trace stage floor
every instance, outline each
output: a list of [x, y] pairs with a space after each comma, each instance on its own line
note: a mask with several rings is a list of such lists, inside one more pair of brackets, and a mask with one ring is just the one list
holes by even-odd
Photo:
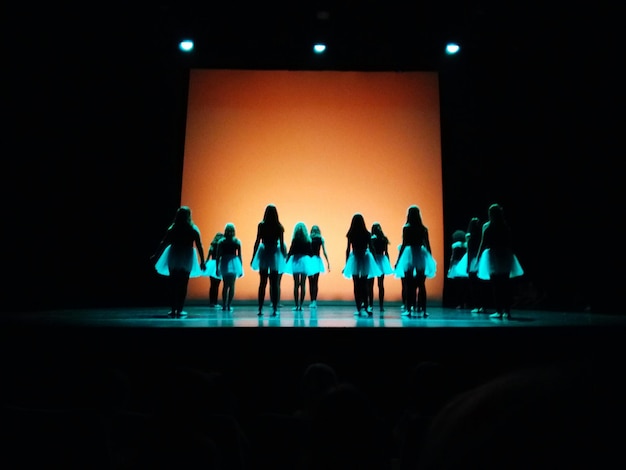
[[236, 303], [232, 312], [190, 302], [184, 318], [168, 318], [168, 308], [162, 306], [70, 309], [0, 314], [0, 362], [10, 363], [18, 359], [34, 365], [42, 361], [58, 363], [79, 361], [148, 364], [160, 364], [166, 361], [215, 365], [223, 370], [235, 370], [245, 376], [255, 376], [265, 367], [276, 373], [290, 367], [299, 371], [304, 364], [316, 361], [344, 364], [347, 369], [377, 367], [383, 363], [385, 371], [403, 370], [417, 360], [432, 360], [455, 364], [461, 368], [492, 367], [500, 370], [522, 365], [557, 360], [597, 358], [602, 361], [623, 357], [626, 352], [626, 315], [514, 309], [510, 320], [491, 319], [489, 314], [476, 314], [452, 308], [430, 307], [428, 318], [409, 318], [402, 315], [399, 303], [389, 303], [383, 315], [375, 309], [372, 316], [355, 316], [353, 303], [321, 302], [316, 309], [305, 307], [300, 313], [292, 310], [293, 303], [285, 301], [278, 316], [272, 318], [269, 305], [261, 318], [254, 303]]
[[280, 308], [279, 315], [272, 317], [270, 307], [265, 307], [263, 316], [257, 316], [258, 309], [254, 303], [235, 303], [232, 312], [199, 304], [190, 304], [185, 309], [187, 315], [180, 318], [169, 318], [167, 307], [123, 308], [82, 308], [29, 312], [7, 313], [0, 315], [0, 325], [43, 326], [64, 326], [142, 328], [258, 328], [267, 327], [290, 328], [464, 328], [595, 327], [626, 326], [626, 315], [537, 310], [512, 310], [512, 319], [492, 319], [488, 313], [472, 313], [468, 310], [438, 307], [430, 307], [428, 318], [411, 318], [403, 315], [399, 303], [389, 303], [382, 313], [376, 307], [371, 316], [356, 315], [352, 303], [320, 302], [317, 308], [309, 308], [307, 303], [302, 311], [294, 311], [291, 304], [286, 304]]

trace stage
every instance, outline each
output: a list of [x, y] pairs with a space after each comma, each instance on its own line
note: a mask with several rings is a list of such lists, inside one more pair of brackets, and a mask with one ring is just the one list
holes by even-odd
[[264, 307], [263, 315], [259, 317], [256, 304], [248, 302], [234, 303], [232, 311], [224, 311], [219, 307], [211, 307], [198, 302], [190, 302], [185, 308], [186, 315], [180, 318], [169, 318], [167, 307], [95, 308], [64, 309], [30, 312], [6, 313], [0, 316], [0, 325], [67, 327], [98, 328], [163, 328], [167, 329], [190, 328], [261, 328], [265, 327], [282, 328], [392, 328], [438, 328], [568, 328], [625, 327], [626, 315], [526, 309], [513, 311], [510, 319], [493, 319], [490, 315], [494, 310], [489, 310], [485, 313], [473, 313], [465, 309], [430, 307], [427, 318], [405, 316], [397, 302], [389, 303], [382, 312], [376, 307], [370, 316], [364, 314], [356, 315], [354, 306], [349, 302], [320, 302], [316, 308], [310, 308], [307, 301], [301, 311], [294, 311], [292, 302], [283, 302], [277, 316], [272, 316], [269, 304]]
[[557, 360], [622, 357], [626, 327], [626, 315], [525, 309], [513, 309], [511, 319], [492, 319], [489, 313], [474, 314], [466, 310], [438, 307], [428, 308], [429, 318], [410, 318], [403, 315], [399, 303], [389, 303], [382, 314], [376, 307], [371, 316], [356, 316], [354, 306], [348, 302], [320, 302], [317, 308], [308, 308], [308, 301], [301, 312], [292, 310], [293, 302], [284, 301], [277, 316], [273, 317], [268, 304], [262, 317], [257, 315], [258, 309], [253, 302], [234, 303], [232, 313], [200, 303], [189, 303], [185, 308], [187, 315], [181, 318], [169, 318], [167, 306], [103, 308], [83, 308], [7, 313], [0, 315], [0, 327], [4, 361], [32, 359], [34, 363], [58, 356], [67, 361], [102, 361], [123, 364], [134, 361], [159, 364], [163, 361], [186, 363], [256, 374], [264, 367], [276, 369], [293, 366], [299, 372], [308, 362], [323, 361], [370, 373], [372, 367], [379, 370], [403, 369], [422, 360], [444, 362], [466, 370], [481, 368], [505, 369]]

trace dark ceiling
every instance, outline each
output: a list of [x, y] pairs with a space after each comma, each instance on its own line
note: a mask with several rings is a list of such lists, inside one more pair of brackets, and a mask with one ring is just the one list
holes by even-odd
[[[550, 2], [464, 2], [460, 1], [436, 2], [384, 1], [371, 0], [338, 2], [320, 1], [292, 2], [286, 5], [266, 3], [243, 5], [233, 2], [216, 6], [212, 1], [203, 6], [185, 7], [174, 1], [154, 8], [147, 15], [156, 31], [166, 47], [171, 47], [179, 36], [189, 35], [196, 39], [195, 65], [217, 65], [308, 68], [436, 69], [442, 66], [444, 44], [452, 39], [462, 45], [464, 54], [482, 65], [497, 64], [506, 57], [523, 61], [549, 60], [556, 56], [581, 57], [590, 52], [586, 47], [592, 43], [600, 45], [615, 32], [607, 27], [611, 12], [602, 11], [601, 7], [578, 4], [566, 7], [546, 6]], [[329, 45], [328, 54], [322, 59], [311, 54], [311, 44], [320, 39]]]
[[[351, 0], [343, 1], [253, 2], [206, 2], [202, 3], [160, 2], [154, 5], [137, 7], [79, 3], [33, 7], [27, 3], [6, 7], [5, 32], [12, 34], [6, 38], [19, 47], [13, 51], [23, 60], [52, 59], [51, 48], [59, 55], [80, 51], [84, 58], [126, 56], [133, 60], [187, 60], [189, 65], [206, 67], [368, 69], [436, 69], [442, 65], [444, 43], [450, 39], [461, 43], [465, 60], [476, 62], [481, 66], [499, 64], [504, 60], [526, 63], [581, 59], [603, 52], [617, 36], [618, 29], [609, 25], [620, 16], [600, 5], [570, 4], [566, 8], [544, 5], [550, 2], [464, 2], [456, 0], [447, 2]], [[194, 37], [197, 48], [191, 57], [181, 58], [176, 49], [177, 40], [184, 36]], [[312, 42], [325, 40], [330, 48], [324, 57], [314, 57], [311, 51]]]

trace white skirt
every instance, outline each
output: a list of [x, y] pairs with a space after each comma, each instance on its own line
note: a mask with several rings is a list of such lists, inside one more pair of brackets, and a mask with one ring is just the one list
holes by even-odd
[[227, 275], [235, 276], [237, 278], [243, 277], [244, 273], [242, 263], [238, 255], [228, 255], [226, 256], [222, 256], [220, 260], [220, 276], [216, 276], [223, 279]]
[[447, 277], [451, 279], [462, 278], [469, 278], [468, 274], [467, 267], [468, 258], [466, 254], [459, 260], [454, 262], [450, 265], [448, 270]]
[[342, 272], [344, 277], [351, 280], [354, 276], [372, 278], [378, 277], [382, 275], [382, 272], [378, 266], [374, 257], [368, 248], [363, 255], [356, 256], [352, 251], [349, 255], [344, 268]]
[[280, 249], [278, 245], [280, 242], [274, 247], [266, 247], [262, 242], [259, 246], [251, 264], [251, 268], [255, 271], [263, 272], [276, 271], [279, 273], [285, 272], [285, 257]]
[[512, 251], [508, 250], [496, 252], [490, 249], [486, 249], [482, 254], [478, 262], [478, 278], [484, 280], [489, 280], [493, 274], [508, 274], [510, 278], [518, 277], [523, 275], [524, 271], [519, 262], [516, 256]]
[[418, 272], [423, 272], [427, 278], [434, 278], [436, 274], [436, 262], [429, 251], [423, 245], [419, 247], [406, 246], [396, 266], [395, 275], [398, 278], [404, 278], [407, 272], [413, 272], [414, 274]]
[[310, 262], [310, 266], [311, 270], [309, 276], [317, 274], [324, 274], [326, 271], [324, 263], [321, 257], [316, 255], [311, 257]]
[[203, 271], [198, 260], [198, 255], [195, 247], [175, 247], [169, 244], [163, 251], [161, 255], [155, 263], [155, 268], [158, 274], [165, 276], [170, 276], [170, 270], [183, 270], [189, 272], [190, 278], [206, 275], [206, 271]]
[[294, 274], [300, 274], [309, 275], [313, 274], [313, 264], [312, 257], [308, 255], [297, 255], [293, 255], [286, 261], [284, 273], [293, 275]]
[[203, 272], [203, 276], [216, 278], [220, 278], [217, 276], [216, 269], [217, 265], [216, 264], [216, 260], [214, 259], [210, 259], [206, 264], [206, 270]]
[[376, 263], [383, 275], [389, 275], [394, 273], [393, 267], [392, 267], [388, 256], [383, 254], [376, 254], [374, 256]]

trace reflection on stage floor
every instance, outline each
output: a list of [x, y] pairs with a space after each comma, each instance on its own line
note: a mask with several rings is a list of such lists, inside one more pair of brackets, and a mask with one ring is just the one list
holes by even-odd
[[307, 303], [301, 311], [295, 311], [288, 302], [281, 306], [278, 315], [272, 317], [269, 305], [264, 308], [263, 315], [259, 317], [257, 306], [251, 303], [234, 304], [232, 312], [191, 302], [185, 309], [186, 315], [180, 318], [169, 318], [167, 307], [97, 308], [80, 308], [6, 314], [0, 315], [0, 323], [30, 326], [59, 326], [147, 328], [255, 328], [270, 327], [293, 328], [459, 328], [567, 327], [620, 326], [626, 325], [626, 316], [617, 314], [601, 314], [589, 312], [573, 312], [525, 309], [512, 311], [511, 319], [493, 319], [490, 314], [494, 312], [475, 313], [462, 309], [435, 307], [428, 308], [428, 318], [404, 316], [399, 303], [389, 303], [382, 312], [376, 307], [370, 316], [363, 314], [357, 315], [352, 303], [320, 302], [316, 308], [310, 308]]

